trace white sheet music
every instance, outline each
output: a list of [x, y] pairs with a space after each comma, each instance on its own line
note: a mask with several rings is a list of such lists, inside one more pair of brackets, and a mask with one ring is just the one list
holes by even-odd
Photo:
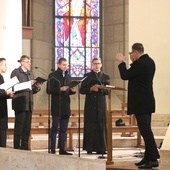
[[28, 89], [28, 90], [32, 90], [32, 86], [31, 81], [25, 81], [27, 82], [20, 83], [15, 85], [14, 88], [14, 92], [15, 92]]
[[0, 89], [8, 90], [9, 89], [15, 85], [19, 83], [19, 81], [17, 77], [16, 76], [12, 78], [4, 83], [0, 85]]

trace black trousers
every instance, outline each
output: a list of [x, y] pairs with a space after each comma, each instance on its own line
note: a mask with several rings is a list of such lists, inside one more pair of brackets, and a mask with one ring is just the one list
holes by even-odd
[[153, 160], [158, 159], [160, 158], [154, 137], [151, 127], [151, 118], [152, 114], [150, 113], [144, 113], [146, 114], [140, 113], [142, 114], [135, 114], [138, 126], [140, 132], [142, 137], [143, 137], [145, 145], [145, 153], [144, 158], [149, 161]]
[[19, 149], [28, 150], [28, 142], [30, 134], [31, 127], [31, 123], [32, 113], [31, 111], [15, 111], [15, 117], [14, 134], [14, 149]]
[[[56, 141], [57, 133], [59, 134], [58, 137], [59, 138], [58, 143], [58, 147], [60, 150], [64, 150], [65, 149], [65, 145], [66, 135], [69, 119], [69, 117], [61, 118], [63, 117], [53, 116], [52, 115], [52, 120], [51, 135], [51, 151], [54, 152], [55, 152], [56, 145]], [[60, 127], [59, 133], [58, 132], [58, 128]]]
[[0, 133], [0, 147], [6, 147], [6, 129], [4, 129], [2, 130], [1, 128]]

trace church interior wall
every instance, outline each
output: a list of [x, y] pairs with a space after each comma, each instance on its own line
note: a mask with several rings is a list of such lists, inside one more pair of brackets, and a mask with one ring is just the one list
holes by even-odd
[[[169, 15], [168, 6], [170, 1], [166, 0], [162, 7], [165, 9], [161, 14], [157, 12], [162, 5], [162, 1], [158, 0], [149, 2], [145, 0], [144, 1], [140, 0], [140, 3], [134, 0], [130, 1], [126, 0], [103, 0], [103, 5], [102, 9], [103, 13], [102, 20], [102, 36], [103, 44], [102, 48], [103, 66], [103, 70], [111, 76], [111, 84], [113, 85], [127, 88], [127, 82], [121, 80], [117, 66], [119, 64], [114, 57], [117, 52], [121, 52], [127, 56], [127, 64], [130, 64], [128, 53], [131, 49], [131, 45], [135, 42], [139, 41], [143, 43], [145, 47], [145, 51], [151, 55], [156, 62], [157, 68], [154, 83], [154, 88], [157, 107], [156, 113], [160, 113], [169, 114], [170, 106], [168, 99], [168, 88], [170, 83], [168, 79], [170, 73], [164, 68], [168, 67], [168, 50], [169, 38], [168, 38], [170, 27], [167, 19]], [[52, 0], [47, 1], [33, 1], [33, 22], [34, 32], [31, 44], [32, 70], [35, 76], [47, 77], [51, 70], [53, 57], [53, 38], [52, 34], [53, 30], [52, 25]], [[44, 84], [40, 93], [34, 96], [35, 104], [35, 109], [48, 109], [48, 97], [46, 93], [46, 84]], [[126, 102], [128, 92], [114, 91], [112, 95], [113, 100], [112, 104], [112, 108], [117, 109], [121, 109], [121, 102]], [[78, 109], [78, 94], [71, 96], [71, 109]], [[82, 110], [84, 106], [84, 95], [81, 95], [80, 106]], [[33, 69], [36, 66], [43, 68], [45, 72]]]

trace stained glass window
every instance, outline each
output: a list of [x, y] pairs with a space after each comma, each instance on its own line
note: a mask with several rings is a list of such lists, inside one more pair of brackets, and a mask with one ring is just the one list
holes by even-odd
[[62, 57], [66, 58], [69, 62], [69, 72], [72, 77], [83, 77], [84, 74], [88, 72], [92, 69], [91, 62], [93, 58], [101, 56], [100, 55], [100, 9], [99, 11], [100, 5], [100, 0], [55, 0], [55, 67], [57, 67], [57, 63], [58, 59]]

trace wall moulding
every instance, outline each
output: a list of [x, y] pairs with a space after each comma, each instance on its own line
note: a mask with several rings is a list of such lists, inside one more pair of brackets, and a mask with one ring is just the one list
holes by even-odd
[[22, 38], [25, 39], [32, 39], [33, 37], [33, 27], [29, 27], [23, 26], [22, 29]]

